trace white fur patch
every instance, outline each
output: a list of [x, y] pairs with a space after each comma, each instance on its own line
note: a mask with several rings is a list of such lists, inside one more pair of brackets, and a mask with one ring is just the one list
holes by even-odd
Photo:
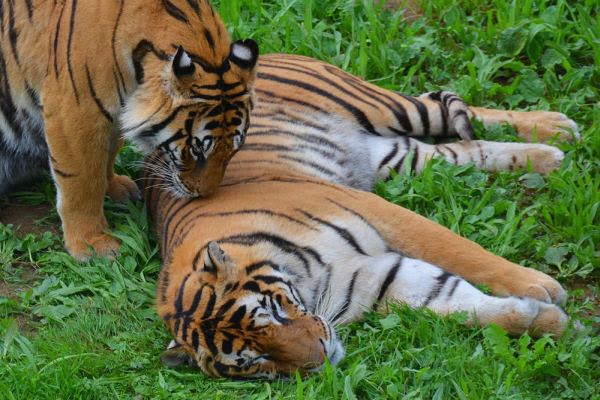
[[232, 54], [236, 57], [242, 60], [249, 61], [252, 59], [253, 55], [251, 49], [239, 44], [234, 44], [233, 48], [232, 49]]
[[192, 64], [192, 60], [188, 54], [184, 51], [179, 61], [179, 63], [178, 67], [181, 68], [189, 68]]

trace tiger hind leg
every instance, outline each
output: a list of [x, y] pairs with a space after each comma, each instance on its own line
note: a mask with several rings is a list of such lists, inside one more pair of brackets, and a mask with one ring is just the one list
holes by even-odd
[[376, 143], [371, 144], [371, 157], [374, 168], [378, 177], [384, 179], [388, 177], [390, 170], [399, 171], [410, 166], [413, 171], [420, 172], [431, 158], [442, 158], [451, 163], [458, 165], [472, 163], [481, 169], [491, 171], [510, 171], [518, 169], [526, 169], [530, 164], [534, 171], [545, 174], [549, 173], [559, 167], [564, 157], [564, 153], [556, 147], [540, 144], [494, 142], [486, 141], [461, 141], [450, 143], [434, 145], [426, 144], [411, 138], [400, 138], [396, 139], [384, 138], [378, 138]]
[[107, 177], [108, 187], [106, 193], [113, 201], [125, 203], [128, 200], [137, 201], [141, 199], [141, 193], [138, 187], [134, 181], [125, 175], [120, 175], [115, 173], [113, 167], [118, 151], [124, 145], [124, 140], [116, 135], [115, 132], [114, 137], [111, 141], [109, 151], [109, 161], [107, 164]]
[[515, 128], [519, 136], [528, 142], [546, 142], [554, 138], [565, 141], [574, 139], [578, 140], [580, 136], [577, 124], [563, 113], [544, 111], [510, 111], [498, 110], [476, 107], [470, 107], [469, 110], [471, 116], [482, 122], [486, 126], [497, 124], [509, 124]]
[[451, 274], [438, 267], [420, 260], [405, 257], [399, 262], [389, 267], [393, 276], [388, 275], [386, 293], [382, 296], [383, 303], [387, 300], [405, 303], [413, 307], [426, 307], [439, 314], [444, 315], [455, 312], [468, 312], [467, 324], [478, 324], [482, 325], [497, 324], [511, 334], [516, 335], [528, 332], [535, 336], [539, 336], [545, 333], [550, 333], [560, 336], [567, 326], [568, 318], [561, 308], [553, 304], [549, 304], [527, 297], [522, 298], [514, 297], [496, 297], [485, 294], [459, 276]]

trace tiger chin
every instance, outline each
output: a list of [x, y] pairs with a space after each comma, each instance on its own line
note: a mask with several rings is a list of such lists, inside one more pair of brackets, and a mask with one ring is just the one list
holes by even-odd
[[130, 0], [126, 1], [74, 0], [53, 1], [31, 0], [3, 2], [0, 11], [1, 26], [0, 41], [0, 196], [9, 193], [15, 186], [31, 180], [42, 171], [49, 170], [57, 190], [57, 207], [62, 223], [66, 249], [76, 258], [85, 259], [93, 255], [114, 255], [119, 247], [118, 241], [107, 232], [108, 224], [103, 212], [104, 195], [116, 201], [138, 200], [141, 192], [131, 178], [113, 173], [114, 160], [125, 136], [146, 154], [157, 153], [165, 156], [155, 170], [169, 179], [166, 183], [179, 196], [208, 196], [215, 192], [229, 160], [242, 144], [248, 127], [248, 116], [253, 104], [253, 86], [258, 47], [252, 39], [232, 42], [223, 23], [207, 0]]

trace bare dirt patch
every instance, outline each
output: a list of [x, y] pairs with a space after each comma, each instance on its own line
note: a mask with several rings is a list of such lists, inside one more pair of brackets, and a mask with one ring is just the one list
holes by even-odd
[[386, 0], [385, 4], [385, 8], [392, 10], [404, 9], [404, 19], [410, 22], [422, 16], [422, 12], [421, 3], [419, 0]]
[[578, 302], [587, 305], [585, 309], [580, 310], [579, 315], [580, 317], [594, 321], [593, 324], [596, 328], [600, 328], [600, 287], [597, 283], [580, 281], [578, 282], [574, 282], [568, 285], [569, 289], [576, 290], [580, 293], [573, 298]]
[[[18, 272], [14, 274], [19, 276], [13, 281], [7, 281], [0, 278], [0, 298], [5, 298], [19, 302], [19, 294], [32, 288], [41, 279], [31, 264], [23, 263], [19, 263]], [[14, 319], [18, 326], [21, 333], [26, 333], [33, 334], [35, 331], [35, 322], [30, 315], [12, 312], [9, 314], [10, 318]]]
[[53, 206], [47, 203], [36, 205], [28, 205], [9, 202], [0, 209], [0, 223], [13, 225], [20, 235], [25, 235], [29, 233], [40, 234], [49, 231], [55, 234], [59, 234], [60, 230], [59, 223], [52, 218], [48, 219], [47, 217], [52, 215], [53, 211]]

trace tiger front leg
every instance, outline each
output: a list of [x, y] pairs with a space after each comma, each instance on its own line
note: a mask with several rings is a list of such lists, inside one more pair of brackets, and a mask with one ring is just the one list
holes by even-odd
[[568, 319], [565, 313], [556, 305], [544, 303], [528, 297], [523, 298], [511, 297], [500, 298], [484, 294], [468, 282], [459, 276], [451, 274], [433, 265], [420, 260], [404, 257], [390, 266], [386, 281], [387, 286], [382, 287], [386, 293], [379, 293], [384, 306], [387, 300], [403, 302], [413, 307], [426, 307], [439, 314], [443, 315], [460, 311], [469, 313], [467, 323], [484, 325], [495, 324], [500, 326], [510, 333], [516, 335], [528, 332], [536, 336], [540, 336], [545, 333], [551, 333], [560, 336], [566, 327]]
[[[65, 246], [71, 255], [77, 259], [82, 260], [89, 258], [92, 254], [114, 256], [119, 248], [119, 242], [107, 233], [108, 225], [103, 212], [104, 196], [108, 188], [107, 173], [109, 158], [110, 136], [114, 131], [112, 125], [101, 116], [82, 112], [78, 115], [66, 112], [55, 104], [49, 104], [44, 106], [46, 136], [51, 156], [51, 171], [57, 188], [57, 208], [62, 221]], [[69, 110], [84, 110], [83, 105], [77, 106], [73, 105]]]
[[448, 272], [460, 276], [474, 284], [483, 284], [490, 288], [495, 295], [506, 296], [531, 297], [543, 302], [559, 304], [565, 301], [566, 293], [559, 283], [551, 277], [535, 269], [523, 267], [491, 253], [477, 244], [454, 233], [448, 229], [413, 212], [399, 206], [390, 203], [371, 193], [362, 192], [354, 199], [348, 199], [348, 206], [359, 211], [377, 230], [381, 236], [393, 250], [414, 258], [436, 265]]

